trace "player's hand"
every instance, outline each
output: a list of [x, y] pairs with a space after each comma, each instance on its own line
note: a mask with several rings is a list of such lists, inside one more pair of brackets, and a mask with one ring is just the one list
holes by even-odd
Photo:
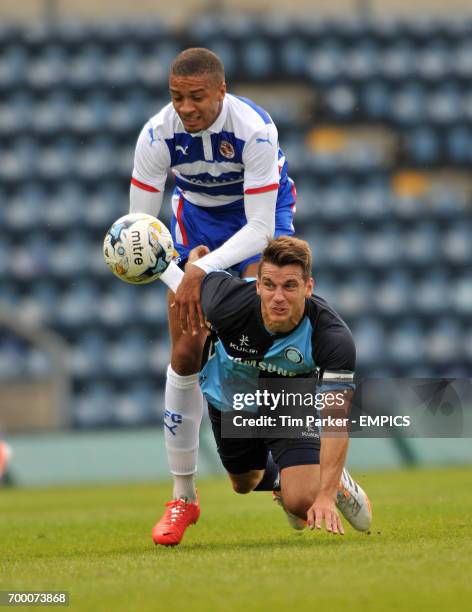
[[207, 246], [203, 245], [199, 245], [191, 250], [188, 257], [187, 263], [192, 263], [197, 260], [201, 258], [210, 252], [209, 248]]
[[329, 533], [344, 535], [344, 529], [340, 518], [337, 512], [335, 502], [329, 495], [319, 494], [312, 505], [307, 512], [307, 524], [310, 529], [321, 529], [323, 520], [326, 529]]
[[175, 305], [183, 334], [191, 333], [193, 335], [198, 335], [202, 328], [206, 328], [205, 319], [201, 307], [200, 298], [201, 282], [206, 273], [200, 268], [191, 264], [186, 266], [184, 275], [175, 295]]

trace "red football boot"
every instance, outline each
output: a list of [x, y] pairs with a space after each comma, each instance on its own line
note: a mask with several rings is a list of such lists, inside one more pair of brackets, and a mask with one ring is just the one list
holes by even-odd
[[188, 526], [197, 522], [200, 515], [200, 509], [198, 497], [195, 502], [187, 501], [187, 498], [180, 498], [166, 503], [167, 509], [162, 517], [154, 527], [152, 531], [152, 537], [155, 544], [159, 544], [167, 546], [174, 546], [180, 543]]

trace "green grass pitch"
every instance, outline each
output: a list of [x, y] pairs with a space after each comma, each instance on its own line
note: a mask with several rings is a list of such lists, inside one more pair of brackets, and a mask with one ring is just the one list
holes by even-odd
[[69, 590], [71, 610], [95, 611], [200, 610], [242, 611], [263, 610], [373, 611], [386, 610], [463, 610], [470, 606], [472, 591], [472, 482], [470, 469], [430, 469], [379, 473], [355, 474], [373, 501], [374, 521], [370, 534], [357, 533], [348, 526], [344, 537], [306, 531], [298, 535], [290, 529], [280, 508], [273, 504], [269, 493], [254, 493], [244, 496], [233, 493], [225, 479], [199, 482], [202, 514], [198, 525], [189, 529], [181, 546], [174, 548], [155, 547], [149, 535], [169, 491], [169, 485], [121, 485], [74, 488], [0, 490], [0, 590]]

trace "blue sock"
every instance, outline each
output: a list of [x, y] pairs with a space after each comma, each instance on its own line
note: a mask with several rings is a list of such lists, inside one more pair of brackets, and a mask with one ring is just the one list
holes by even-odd
[[271, 452], [268, 455], [267, 463], [263, 477], [259, 484], [254, 488], [254, 491], [265, 491], [280, 490], [280, 476], [279, 469], [272, 457]]

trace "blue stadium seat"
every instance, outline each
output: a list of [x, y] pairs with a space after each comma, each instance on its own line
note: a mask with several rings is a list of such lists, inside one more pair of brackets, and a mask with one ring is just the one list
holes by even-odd
[[68, 64], [66, 55], [62, 48], [55, 46], [44, 51], [42, 55], [31, 57], [26, 69], [26, 75], [25, 84], [31, 91], [46, 92], [58, 87], [62, 84], [68, 73]]
[[453, 50], [451, 50], [451, 67], [450, 65], [451, 73], [457, 78], [469, 82], [472, 75], [472, 44], [469, 37], [469, 40], [465, 40]]
[[386, 345], [388, 348], [389, 358], [393, 365], [405, 372], [405, 368], [420, 367], [424, 364], [425, 350], [424, 331], [417, 321], [411, 319], [404, 322], [390, 333]]
[[384, 120], [389, 116], [391, 104], [391, 90], [388, 84], [380, 81], [374, 81], [366, 84], [362, 87], [361, 94], [361, 101], [362, 107], [366, 115], [372, 120]]
[[0, 88], [5, 94], [12, 89], [20, 86], [24, 84], [29, 61], [28, 52], [22, 44], [18, 42], [14, 44], [10, 44], [2, 50], [2, 60], [0, 63]]
[[[80, 215], [86, 229], [93, 231], [99, 231], [104, 234], [106, 230], [114, 221], [128, 212], [129, 204], [128, 189], [124, 190], [112, 181], [105, 182], [95, 189], [89, 194], [83, 190], [80, 196], [81, 206]], [[132, 164], [128, 168], [128, 182], [130, 179]]]
[[307, 54], [307, 75], [313, 82], [321, 85], [325, 85], [336, 82], [343, 75], [343, 56], [342, 49], [336, 45], [326, 45], [315, 48]]
[[411, 126], [416, 125], [424, 120], [425, 112], [425, 108], [427, 107], [428, 97], [424, 88], [416, 82], [405, 86], [397, 90], [392, 96], [390, 115], [393, 121], [403, 126]]
[[379, 48], [371, 41], [366, 41], [361, 39], [360, 43], [347, 50], [344, 56], [344, 65], [347, 78], [357, 83], [362, 83], [371, 80], [377, 77], [381, 66], [379, 60]]
[[[84, 212], [89, 208], [89, 202], [86, 198], [84, 189], [81, 187], [79, 182], [71, 181], [64, 181], [59, 184], [58, 189], [48, 201], [48, 205], [44, 207], [43, 214], [43, 222], [46, 227], [54, 231], [62, 230], [64, 231], [68, 230], [72, 227], [81, 227], [84, 221]], [[72, 159], [73, 155], [71, 152], [70, 156]], [[60, 150], [57, 155], [60, 155]]]
[[400, 41], [388, 46], [381, 54], [379, 64], [381, 68], [381, 76], [386, 80], [397, 83], [401, 83], [414, 77], [414, 64], [416, 51], [414, 47], [411, 43], [404, 41]]
[[415, 64], [416, 72], [422, 82], [442, 82], [450, 73], [452, 67], [449, 49], [444, 43], [437, 43], [433, 42], [426, 46], [417, 50], [415, 56]]
[[362, 260], [368, 266], [374, 269], [383, 269], [387, 270], [401, 263], [402, 254], [402, 243], [400, 231], [396, 226], [387, 226], [381, 231], [370, 231], [365, 233], [360, 241], [362, 252]]
[[411, 301], [414, 285], [410, 275], [400, 270], [394, 270], [386, 275], [382, 280], [377, 282], [375, 288], [371, 292], [370, 299], [374, 306], [378, 315], [386, 319], [404, 317], [411, 311]]
[[52, 364], [50, 356], [43, 350], [33, 346], [30, 346], [26, 353], [24, 360], [25, 370], [24, 374], [25, 378], [39, 379], [50, 378], [52, 371]]
[[451, 159], [452, 162], [456, 164], [466, 164], [471, 162], [472, 158], [472, 134], [469, 125], [465, 124], [450, 128], [446, 135], [446, 157]]
[[281, 57], [281, 67], [286, 74], [291, 77], [302, 76], [306, 73], [307, 67], [307, 47], [306, 43], [298, 38], [288, 37], [281, 41], [280, 55]]
[[369, 314], [372, 307], [372, 297], [375, 295], [376, 291], [370, 277], [364, 273], [355, 272], [344, 281], [337, 284], [336, 296], [334, 298], [335, 306], [341, 316], [352, 324], [353, 320]]
[[441, 158], [442, 149], [438, 135], [434, 129], [422, 125], [421, 127], [410, 130], [406, 133], [406, 146], [409, 155], [414, 162], [419, 165], [435, 164]]
[[437, 89], [428, 96], [425, 108], [426, 116], [433, 124], [441, 126], [449, 126], [462, 119], [462, 94], [459, 88], [454, 85], [450, 84], [441, 87]]
[[136, 292], [138, 288], [124, 283], [117, 278], [115, 279], [109, 271], [110, 284], [102, 296], [100, 302], [98, 315], [98, 319], [101, 324], [107, 327], [109, 326], [114, 328], [125, 327], [133, 321], [139, 321], [136, 300]]
[[103, 76], [103, 81], [108, 87], [116, 89], [126, 89], [136, 86], [137, 82], [137, 69], [142, 59], [143, 55], [139, 45], [129, 42], [124, 43], [122, 42], [116, 51], [112, 54], [108, 55], [106, 59], [106, 65]]
[[273, 52], [270, 45], [265, 40], [258, 39], [258, 40], [248, 41], [240, 51], [242, 58], [244, 71], [248, 76], [250, 78], [262, 78], [267, 77], [277, 70], [273, 57]]
[[106, 57], [103, 49], [97, 43], [93, 42], [86, 45], [78, 52], [69, 59], [67, 66], [67, 78], [65, 82], [71, 89], [79, 92], [88, 89], [101, 86], [106, 72]]
[[[355, 213], [360, 221], [365, 222], [373, 222], [378, 223], [389, 220], [393, 214], [391, 194], [389, 187], [385, 180], [381, 177], [377, 178], [373, 177], [361, 186], [357, 188], [357, 197], [355, 197]], [[354, 196], [354, 189], [352, 195]]]
[[386, 352], [386, 341], [384, 328], [377, 319], [373, 318], [364, 318], [353, 324], [351, 329], [356, 343], [356, 371], [363, 373], [374, 367], [377, 368], [388, 367], [388, 362]]
[[[77, 280], [72, 284], [67, 292], [62, 295], [57, 304], [57, 324], [71, 331], [81, 330], [82, 334], [84, 331], [84, 326], [92, 325], [97, 321], [98, 315], [97, 285], [92, 281], [88, 280]], [[71, 273], [66, 276], [74, 276], [75, 273]]]
[[330, 183], [329, 187], [319, 190], [318, 195], [315, 200], [315, 205], [316, 217], [325, 222], [331, 222], [336, 224], [349, 222], [355, 214], [357, 206], [357, 200], [353, 183], [347, 179], [340, 178]]
[[[25, 232], [32, 232], [42, 226], [43, 217], [46, 201], [46, 190], [36, 183], [26, 183], [24, 187], [19, 188], [15, 196], [9, 199], [9, 203], [4, 212], [3, 219], [8, 231], [22, 235], [24, 240], [26, 237]], [[46, 240], [47, 236], [41, 235], [41, 239]]]
[[411, 267], [424, 267], [429, 268], [436, 263], [438, 263], [438, 244], [440, 241], [440, 235], [437, 226], [432, 223], [424, 222], [409, 230], [405, 231], [403, 238], [403, 250], [406, 263]]
[[339, 84], [326, 91], [324, 98], [326, 109], [329, 117], [335, 120], [346, 120], [352, 117], [358, 104], [357, 96], [354, 88], [344, 84]]
[[119, 393], [116, 395], [113, 407], [113, 422], [121, 426], [130, 426], [148, 423], [157, 421], [159, 416], [156, 408], [157, 399], [156, 394], [151, 385], [144, 383], [140, 383], [131, 386], [127, 391]]
[[108, 349], [108, 344], [103, 334], [99, 331], [92, 330], [88, 330], [79, 336], [77, 344], [70, 349], [69, 360], [69, 366], [74, 377], [80, 380], [92, 378], [105, 378], [108, 374], [106, 367], [106, 361]]
[[447, 274], [442, 271], [436, 271], [423, 276], [420, 280], [415, 283], [415, 288], [412, 292], [412, 297], [415, 310], [421, 316], [431, 316], [436, 317], [445, 315], [450, 311], [453, 294], [451, 291], [451, 280]]
[[98, 427], [112, 424], [115, 396], [113, 387], [110, 383], [102, 381], [89, 383], [84, 390], [77, 394], [73, 411], [75, 424], [79, 428], [85, 428]]
[[27, 349], [24, 344], [20, 339], [8, 336], [0, 336], [0, 381], [7, 382], [11, 382], [16, 379], [21, 380], [25, 375], [27, 371]]
[[[17, 296], [18, 304], [18, 313], [22, 319], [36, 326], [51, 326], [55, 325], [56, 306], [59, 295], [55, 285], [46, 279], [31, 283], [29, 287], [27, 293], [22, 296], [21, 301]], [[0, 292], [0, 302], [2, 300]]]
[[472, 323], [471, 309], [472, 299], [472, 273], [469, 271], [460, 276], [454, 281], [449, 283], [449, 302], [452, 306], [453, 310], [458, 316], [467, 318], [469, 324]]
[[443, 237], [441, 247], [442, 252], [447, 261], [452, 265], [463, 266], [470, 266], [472, 262], [472, 243], [471, 239], [472, 225], [470, 221], [466, 222], [460, 222], [453, 224]]
[[168, 365], [170, 361], [170, 343], [168, 338], [162, 337], [164, 338], [154, 338], [150, 344], [149, 362], [149, 366], [154, 377], [155, 376], [160, 376], [165, 377], [166, 375]]
[[33, 233], [28, 236], [28, 240], [13, 248], [10, 252], [9, 260], [10, 262], [10, 274], [18, 281], [33, 281], [39, 278], [46, 278], [51, 274], [53, 259], [51, 251], [50, 242], [46, 235], [41, 233]]
[[135, 288], [136, 303], [139, 319], [146, 325], [150, 325], [155, 331], [158, 335], [160, 328], [166, 336], [167, 334], [167, 324], [168, 326], [166, 287], [159, 280], [147, 286]]
[[59, 279], [69, 279], [88, 274], [87, 257], [92, 245], [90, 239], [80, 230], [80, 226], [74, 228], [69, 226], [69, 233], [65, 234], [61, 234], [61, 240], [50, 245], [50, 266], [52, 274]]
[[[343, 227], [342, 231], [335, 232], [331, 232], [325, 237], [324, 244], [324, 249], [319, 248], [318, 266], [326, 265], [330, 268], [345, 271], [358, 268], [362, 263], [361, 255], [363, 238], [357, 229], [347, 227]], [[319, 260], [321, 255], [322, 261]]]
[[437, 321], [433, 327], [427, 332], [425, 340], [426, 350], [426, 357], [433, 366], [448, 367], [455, 363], [461, 363], [463, 358], [462, 333], [462, 328], [454, 318], [444, 318]]
[[147, 330], [127, 328], [129, 329], [121, 329], [119, 335], [115, 341], [109, 343], [106, 359], [106, 365], [112, 375], [117, 379], [123, 380], [124, 377], [131, 381], [135, 376], [145, 376], [149, 371], [149, 350], [150, 344]]

